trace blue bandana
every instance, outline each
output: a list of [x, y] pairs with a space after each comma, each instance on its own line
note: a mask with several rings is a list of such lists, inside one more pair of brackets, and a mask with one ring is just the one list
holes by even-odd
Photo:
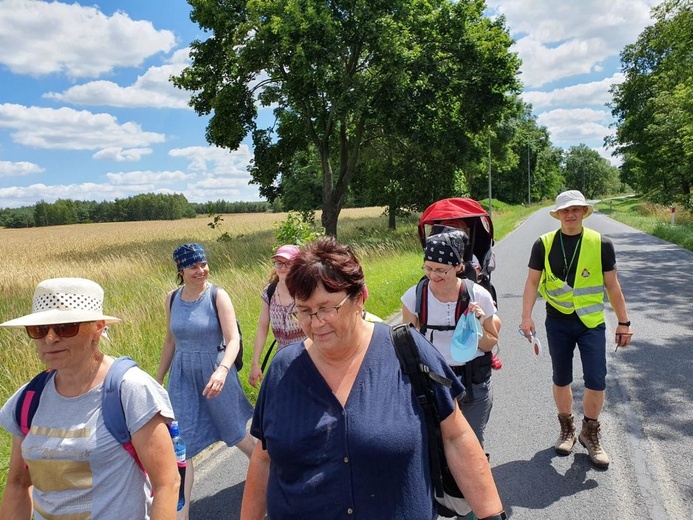
[[205, 252], [203, 248], [200, 244], [194, 243], [192, 244], [183, 244], [176, 249], [173, 254], [173, 259], [176, 263], [178, 271], [179, 270], [193, 266], [198, 263], [203, 263], [207, 262]]

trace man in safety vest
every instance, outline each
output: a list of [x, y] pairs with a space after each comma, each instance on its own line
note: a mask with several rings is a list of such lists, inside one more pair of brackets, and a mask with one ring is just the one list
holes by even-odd
[[625, 347], [630, 343], [632, 332], [624, 298], [617, 276], [614, 243], [593, 230], [583, 227], [582, 222], [594, 211], [581, 192], [573, 190], [558, 194], [555, 207], [550, 214], [561, 222], [561, 228], [540, 237], [533, 245], [524, 292], [521, 331], [531, 342], [536, 334], [532, 313], [538, 290], [546, 301], [546, 330], [553, 369], [553, 395], [558, 411], [561, 432], [554, 449], [560, 455], [570, 455], [576, 441], [571, 384], [573, 379], [573, 355], [576, 345], [580, 352], [584, 377], [583, 414], [582, 428], [577, 440], [588, 450], [591, 461], [597, 468], [608, 469], [609, 457], [601, 445], [599, 437], [600, 424], [598, 420], [605, 400], [606, 356], [606, 330], [604, 312], [604, 288], [618, 320], [615, 337], [617, 347]]

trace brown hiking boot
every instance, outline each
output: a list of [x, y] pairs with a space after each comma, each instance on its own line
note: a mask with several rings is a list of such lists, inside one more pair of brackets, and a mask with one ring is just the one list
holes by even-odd
[[556, 442], [554, 447], [557, 454], [564, 456], [566, 456], [570, 454], [576, 441], [574, 418], [572, 414], [559, 413], [558, 418], [560, 423], [561, 429], [560, 437]]
[[579, 441], [588, 451], [591, 461], [597, 468], [604, 469], [608, 468], [610, 460], [607, 454], [601, 446], [599, 438], [600, 424], [598, 421], [593, 421], [585, 422], [583, 419], [582, 428], [579, 437]]

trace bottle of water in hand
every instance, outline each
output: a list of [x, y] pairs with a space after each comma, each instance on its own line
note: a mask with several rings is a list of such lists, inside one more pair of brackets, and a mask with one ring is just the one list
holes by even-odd
[[186, 447], [184, 442], [180, 435], [179, 425], [177, 421], [172, 421], [169, 426], [169, 429], [173, 444], [180, 478], [179, 498], [177, 506], [177, 510], [181, 510], [185, 503], [185, 497], [184, 490], [186, 467]]

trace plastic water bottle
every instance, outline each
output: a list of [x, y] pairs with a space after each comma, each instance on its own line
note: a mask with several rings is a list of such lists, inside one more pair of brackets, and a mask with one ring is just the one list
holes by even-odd
[[186, 448], [185, 443], [181, 437], [178, 422], [174, 421], [170, 423], [169, 429], [173, 444], [180, 478], [179, 498], [177, 506], [177, 510], [180, 511], [185, 504], [185, 496], [184, 492], [185, 476], [187, 464], [186, 459]]

